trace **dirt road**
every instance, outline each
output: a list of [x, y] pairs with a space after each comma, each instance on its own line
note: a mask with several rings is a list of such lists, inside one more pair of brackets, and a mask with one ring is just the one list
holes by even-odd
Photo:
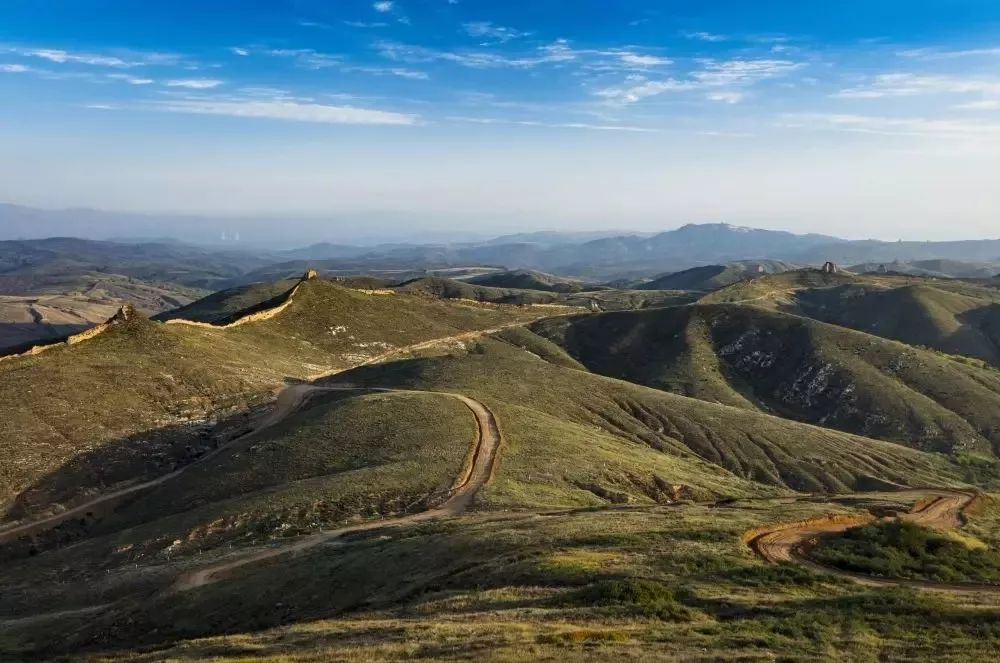
[[[147, 481], [130, 485], [107, 493], [57, 514], [7, 527], [0, 527], [0, 546], [22, 537], [50, 529], [68, 520], [85, 517], [91, 514], [113, 506], [115, 502], [126, 496], [160, 485], [175, 478], [194, 466], [212, 459], [235, 442], [242, 441], [278, 423], [297, 410], [304, 400], [311, 392], [308, 385], [291, 385], [280, 392], [273, 407], [251, 431], [235, 438], [192, 462], [168, 473]], [[446, 337], [442, 337], [394, 349], [371, 358], [356, 365], [316, 375], [312, 378], [327, 377], [360, 367], [378, 363], [397, 356], [428, 349], [439, 345], [474, 339], [526, 323], [518, 322], [493, 328], [466, 332]]]
[[[820, 573], [848, 578], [860, 583], [872, 586], [905, 586], [960, 593], [983, 592], [1000, 593], [1000, 586], [974, 583], [947, 583], [919, 580], [883, 578], [850, 572], [820, 564], [808, 558], [805, 553], [822, 536], [840, 533], [876, 521], [874, 516], [863, 514], [859, 515], [831, 516], [793, 523], [778, 524], [748, 532], [745, 540], [751, 549], [766, 560], [775, 563], [794, 563]], [[881, 520], [902, 520], [923, 526], [943, 530], [955, 529], [962, 524], [961, 513], [972, 500], [974, 495], [960, 491], [931, 489], [927, 490], [907, 490], [900, 493], [919, 498], [916, 505], [910, 512]]]
[[368, 391], [439, 394], [459, 400], [469, 408], [477, 422], [477, 435], [473, 443], [471, 464], [457, 480], [445, 501], [432, 509], [415, 514], [319, 532], [290, 543], [238, 556], [234, 559], [187, 573], [178, 578], [168, 592], [185, 591], [217, 581], [240, 568], [282, 556], [299, 553], [351, 533], [401, 526], [455, 515], [467, 509], [477, 493], [490, 480], [502, 437], [495, 416], [485, 405], [464, 395], [444, 392], [432, 392], [356, 387], [318, 387], [307, 385], [300, 385], [294, 388], [300, 398], [308, 398], [309, 394], [326, 391]]

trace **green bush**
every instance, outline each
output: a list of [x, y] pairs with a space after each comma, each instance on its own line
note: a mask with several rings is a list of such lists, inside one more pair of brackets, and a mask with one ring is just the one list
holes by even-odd
[[660, 582], [642, 579], [629, 578], [620, 580], [607, 580], [596, 583], [574, 593], [570, 601], [575, 605], [582, 605], [611, 608], [620, 608], [632, 613], [669, 621], [686, 621], [692, 618], [692, 611], [677, 601], [672, 591]]
[[1000, 553], [990, 549], [974, 549], [934, 531], [903, 521], [878, 523], [854, 529], [829, 539], [810, 554], [820, 562], [851, 571], [891, 577], [927, 579], [946, 582], [977, 582], [1000, 583]]

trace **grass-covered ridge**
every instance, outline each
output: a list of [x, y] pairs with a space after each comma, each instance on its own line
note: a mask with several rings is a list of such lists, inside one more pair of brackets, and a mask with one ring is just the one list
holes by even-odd
[[564, 348], [574, 358], [596, 372], [709, 401], [763, 411], [871, 437], [895, 441], [926, 450], [993, 452], [1000, 448], [1000, 372], [953, 360], [945, 355], [802, 317], [745, 305], [700, 305], [538, 321], [531, 328]]
[[356, 383], [464, 392], [489, 405], [499, 417], [506, 441], [497, 479], [485, 492], [485, 500], [498, 505], [559, 505], [639, 502], [767, 493], [775, 488], [823, 492], [844, 492], [882, 484], [943, 484], [954, 480], [956, 470], [941, 458], [897, 445], [803, 424], [751, 411], [710, 403], [584, 372], [560, 347], [526, 330], [511, 330], [447, 355], [356, 369], [336, 378]]
[[[229, 329], [163, 324], [136, 316], [81, 344], [56, 348], [39, 355], [0, 361], [0, 505], [76, 457], [82, 464], [77, 486], [65, 486], [55, 496], [47, 492], [26, 498], [28, 502], [44, 504], [77, 491], [164, 472], [185, 459], [185, 447], [204, 447], [198, 431], [185, 428], [266, 401], [289, 379], [304, 379], [350, 367], [404, 350], [409, 345], [538, 318], [558, 311], [525, 307], [486, 306], [403, 295], [370, 295], [316, 279], [302, 284], [290, 305], [275, 317]], [[149, 441], [166, 429], [174, 429], [162, 464], [150, 455]]]
[[581, 282], [538, 271], [523, 269], [490, 273], [468, 279], [468, 283], [490, 287], [522, 289], [565, 293], [578, 292], [585, 289]]
[[701, 301], [705, 303], [749, 302], [756, 306], [802, 315], [907, 343], [936, 349], [946, 353], [971, 357], [1000, 366], [1000, 291], [985, 284], [951, 279], [940, 279], [888, 274], [824, 274], [815, 270], [798, 270], [764, 277], [728, 287], [706, 296]]

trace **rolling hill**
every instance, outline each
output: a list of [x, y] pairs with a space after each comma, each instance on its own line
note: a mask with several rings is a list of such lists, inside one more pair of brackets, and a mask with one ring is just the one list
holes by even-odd
[[1000, 450], [1000, 372], [955, 361], [947, 356], [809, 319], [745, 305], [704, 305], [557, 319], [536, 323], [531, 329], [564, 347], [572, 356], [593, 371], [697, 398], [766, 412], [932, 451], [993, 453]]
[[933, 348], [946, 353], [975, 358], [996, 366], [1000, 364], [1000, 293], [989, 286], [955, 280], [944, 280], [877, 274], [856, 275], [842, 274], [823, 274], [814, 270], [801, 270], [757, 279], [752, 284], [738, 284], [703, 297], [702, 302], [750, 302], [754, 305], [805, 316], [915, 345]]
[[[0, 360], [0, 402], [4, 402], [0, 425], [3, 459], [0, 463], [0, 503], [6, 503], [32, 483], [74, 458], [79, 465], [71, 481], [26, 500], [26, 504], [50, 504], [96, 488], [163, 472], [205, 451], [204, 433], [217, 419], [270, 399], [273, 390], [289, 380], [304, 379], [341, 370], [384, 356], [402, 355], [413, 345], [557, 313], [560, 309], [483, 305], [404, 295], [371, 295], [320, 280], [304, 281], [292, 297], [268, 313], [257, 312], [250, 323], [220, 328], [204, 322], [156, 322], [136, 314], [121, 317], [94, 338], [72, 345], [56, 345], [43, 353]], [[196, 308], [213, 314], [204, 302]], [[230, 316], [224, 301], [220, 310]]]
[[585, 289], [580, 282], [533, 270], [515, 270], [486, 274], [468, 279], [468, 283], [491, 287], [522, 289], [566, 293], [579, 292]]
[[792, 270], [794, 266], [779, 261], [763, 260], [761, 261], [737, 261], [721, 265], [711, 265], [698, 267], [658, 276], [636, 287], [640, 289], [657, 290], [688, 290], [709, 292], [767, 274], [777, 273]]
[[[156, 321], [128, 311], [87, 340], [0, 362], [0, 435], [6, 521], [0, 528], [2, 657], [92, 660], [233, 657], [402, 658], [422, 650], [430, 658], [477, 641], [513, 656], [635, 652], [652, 632], [694, 657], [711, 637], [714, 650], [740, 654], [745, 632], [788, 656], [803, 646], [784, 632], [839, 618], [844, 600], [871, 601], [857, 618], [872, 640], [900, 636], [900, 619], [927, 620], [922, 603], [862, 591], [803, 571], [767, 565], [742, 544], [745, 531], [775, 522], [857, 514], [858, 504], [884, 508], [904, 486], [957, 486], [991, 477], [989, 427], [997, 393], [995, 372], [848, 329], [748, 305], [697, 305], [587, 314], [576, 308], [485, 303], [450, 296], [494, 290], [461, 281], [365, 291], [314, 278], [229, 289]], [[929, 432], [906, 445], [850, 433], [858, 414], [889, 414], [906, 431], [922, 426]], [[788, 403], [770, 385], [813, 361], [844, 362], [840, 370], [815, 373]], [[969, 634], [963, 614], [934, 623], [934, 635], [978, 653], [990, 644]], [[831, 390], [855, 379], [876, 385], [838, 411], [815, 379], [828, 374]], [[551, 293], [520, 291], [560, 299], [633, 296], [638, 292]], [[689, 378], [685, 394], [665, 391], [656, 374]], [[614, 375], [601, 357], [611, 353], [628, 374]], [[489, 443], [495, 454], [488, 468], [476, 463]], [[832, 647], [824, 630], [813, 654]], [[753, 611], [766, 590], [770, 612]], [[690, 373], [716, 362], [716, 372]], [[462, 492], [478, 471], [475, 490]], [[819, 411], [834, 413], [819, 427]], [[895, 439], [876, 425], [870, 432]]]

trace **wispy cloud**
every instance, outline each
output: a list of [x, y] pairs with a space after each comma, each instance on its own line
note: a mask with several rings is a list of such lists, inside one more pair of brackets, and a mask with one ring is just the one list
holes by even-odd
[[344, 21], [344, 24], [350, 27], [361, 28], [378, 28], [387, 27], [389, 24], [388, 23], [379, 21], [375, 22], [353, 21]]
[[513, 40], [529, 36], [533, 33], [518, 30], [513, 28], [496, 25], [488, 21], [465, 22], [462, 27], [465, 33], [473, 37], [486, 39], [495, 43], [505, 43]]
[[51, 63], [60, 64], [74, 64], [101, 67], [120, 68], [128, 68], [158, 65], [175, 65], [181, 62], [182, 58], [178, 55], [169, 53], [124, 51], [107, 54], [101, 53], [75, 52], [54, 48], [29, 48], [13, 46], [0, 47], [0, 52], [12, 53], [22, 57], [41, 59]]
[[710, 91], [709, 100], [737, 103], [745, 97], [742, 93], [731, 88], [743, 88], [765, 80], [787, 75], [805, 65], [793, 61], [768, 59], [756, 60], [735, 59], [726, 61], [700, 60], [700, 69], [690, 72], [687, 78], [671, 78], [659, 80], [638, 80], [625, 85], [604, 88], [594, 91], [595, 95], [604, 99], [609, 103], [621, 105], [636, 103], [644, 99], [665, 93], [704, 90]]
[[943, 60], [972, 57], [979, 57], [1000, 56], [1000, 46], [994, 47], [975, 48], [969, 49], [951, 50], [932, 48], [925, 48], [909, 49], [900, 51], [896, 54], [903, 57], [921, 60]]
[[833, 95], [839, 98], [862, 99], [872, 99], [888, 97], [898, 97], [941, 94], [1000, 94], [1000, 78], [978, 78], [958, 76], [930, 75], [907, 73], [880, 74], [867, 85], [841, 90]]
[[712, 92], [705, 96], [710, 100], [728, 104], [736, 104], [741, 102], [745, 98], [745, 94], [741, 92], [731, 91]]
[[386, 13], [391, 12], [394, 8], [394, 2], [390, 0], [378, 0], [380, 1], [374, 2], [372, 6], [375, 11], [381, 13]]
[[312, 123], [362, 125], [416, 125], [419, 121], [419, 116], [381, 110], [342, 105], [337, 106], [277, 99], [270, 100], [258, 99], [205, 98], [173, 100], [152, 104], [150, 108], [167, 112], [281, 120]]
[[106, 78], [119, 81], [125, 82], [131, 85], [136, 85], [138, 86], [151, 84], [155, 82], [153, 79], [144, 77], [134, 76], [129, 74], [117, 73], [113, 73], [111, 74], [107, 74]]
[[715, 43], [728, 41], [731, 38], [725, 35], [701, 31], [696, 31], [692, 32], [688, 32], [684, 33], [684, 36], [689, 39], [707, 42], [713, 42]]
[[641, 54], [629, 51], [614, 51], [609, 53], [619, 58], [624, 63], [628, 65], [633, 65], [637, 67], [651, 67], [668, 65], [672, 63], [671, 59], [653, 55]]
[[234, 55], [245, 57], [250, 55], [250, 50], [246, 48], [238, 47], [233, 47], [229, 49], [231, 53], [236, 54]]
[[319, 69], [340, 66], [342, 62], [341, 58], [338, 56], [320, 52], [312, 49], [270, 49], [266, 54], [277, 57], [281, 57], [294, 58], [297, 65], [307, 69]]
[[298, 25], [302, 27], [313, 28], [321, 29], [326, 30], [332, 29], [332, 26], [326, 23], [318, 21], [302, 19], [298, 21]]
[[451, 116], [446, 119], [451, 121], [492, 125], [508, 125], [560, 129], [570, 129], [615, 132], [644, 133], [660, 133], [659, 129], [636, 126], [613, 124], [599, 124], [572, 122], [549, 122], [529, 120], [514, 120], [499, 118], [481, 117]]
[[382, 56], [388, 59], [410, 63], [447, 62], [474, 69], [529, 69], [546, 65], [562, 65], [575, 62], [592, 71], [636, 71], [671, 64], [671, 59], [630, 49], [576, 49], [566, 40], [560, 39], [516, 54], [498, 52], [494, 50], [474, 50], [470, 49], [446, 51], [388, 41], [377, 42], [375, 47]]
[[32, 70], [28, 67], [20, 64], [0, 64], [0, 72], [9, 73], [26, 73]]
[[805, 66], [803, 63], [788, 60], [768, 59], [749, 60], [745, 59], [734, 59], [725, 61], [701, 60], [702, 70], [694, 72], [692, 76], [701, 83], [711, 86], [744, 85], [756, 83], [765, 80], [785, 76]]
[[377, 76], [391, 76], [413, 80], [427, 80], [431, 77], [425, 72], [401, 67], [384, 67], [362, 66], [345, 66], [340, 69], [341, 71], [351, 73], [349, 72], [365, 73]]
[[412, 63], [425, 63], [439, 61], [450, 62], [471, 68], [479, 69], [502, 68], [531, 68], [545, 63], [564, 62], [575, 59], [575, 55], [570, 52], [561, 44], [557, 43], [544, 47], [534, 54], [526, 56], [510, 56], [491, 51], [440, 51], [419, 46], [408, 45], [395, 42], [380, 42], [375, 45], [379, 53], [385, 58], [397, 61]]
[[963, 119], [912, 117], [895, 117], [843, 114], [823, 114], [794, 114], [785, 116], [787, 126], [803, 128], [835, 130], [892, 136], [908, 136], [955, 139], [990, 140], [1000, 140], [1000, 123]]
[[954, 108], [958, 110], [975, 111], [989, 111], [1000, 110], [1000, 99], [992, 99], [990, 100], [982, 100], [974, 102], [969, 102], [957, 105]]
[[224, 81], [216, 79], [176, 79], [164, 82], [167, 87], [201, 90], [208, 89], [213, 89], [224, 84]]

